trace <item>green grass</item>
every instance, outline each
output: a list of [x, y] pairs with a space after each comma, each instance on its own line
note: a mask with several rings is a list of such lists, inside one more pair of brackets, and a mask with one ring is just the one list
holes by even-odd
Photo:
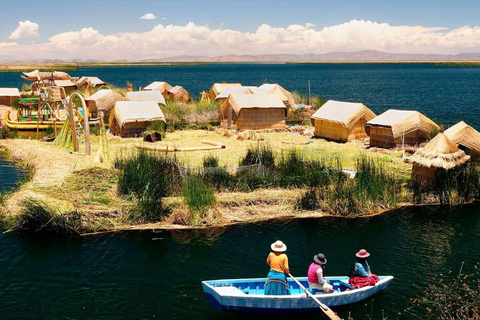
[[198, 177], [193, 175], [184, 180], [182, 187], [182, 195], [184, 199], [185, 203], [188, 207], [193, 217], [194, 222], [200, 220], [204, 216], [208, 209], [212, 208], [216, 203], [215, 193], [215, 189], [204, 181], [201, 177]]

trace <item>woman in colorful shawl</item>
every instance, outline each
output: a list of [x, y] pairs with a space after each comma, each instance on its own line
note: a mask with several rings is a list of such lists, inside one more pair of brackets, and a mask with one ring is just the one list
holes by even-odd
[[378, 276], [372, 273], [368, 264], [367, 259], [370, 255], [365, 249], [361, 249], [356, 255], [357, 259], [352, 266], [350, 271], [349, 280], [350, 285], [355, 288], [360, 288], [368, 286], [374, 286], [379, 280]]
[[271, 245], [272, 252], [268, 255], [267, 259], [267, 263], [270, 267], [270, 269], [265, 286], [265, 295], [289, 295], [289, 290], [286, 277], [289, 273], [288, 258], [286, 254], [284, 253], [287, 249], [286, 245], [281, 241], [279, 240]]

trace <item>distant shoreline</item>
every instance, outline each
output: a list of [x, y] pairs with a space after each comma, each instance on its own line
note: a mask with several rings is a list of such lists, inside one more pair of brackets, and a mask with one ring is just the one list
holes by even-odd
[[311, 61], [255, 61], [234, 60], [230, 61], [206, 61], [162, 62], [146, 62], [142, 61], [136, 62], [70, 62], [54, 63], [48, 62], [0, 63], [0, 72], [24, 72], [33, 70], [46, 71], [75, 71], [82, 67], [108, 67], [157, 66], [206, 66], [216, 64], [432, 64], [442, 66], [470, 66], [475, 67], [480, 66], [480, 60], [474, 60], [470, 61], [462, 60], [456, 61], [446, 60], [442, 61], [426, 60], [333, 60]]

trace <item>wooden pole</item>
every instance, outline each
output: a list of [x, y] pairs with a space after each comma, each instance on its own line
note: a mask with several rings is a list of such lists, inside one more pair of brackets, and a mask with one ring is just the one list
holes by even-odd
[[79, 148], [78, 142], [75, 125], [75, 121], [73, 111], [73, 93], [69, 100], [69, 102], [67, 108], [70, 125], [70, 126], [72, 137], [73, 148], [75, 152], [78, 152]]

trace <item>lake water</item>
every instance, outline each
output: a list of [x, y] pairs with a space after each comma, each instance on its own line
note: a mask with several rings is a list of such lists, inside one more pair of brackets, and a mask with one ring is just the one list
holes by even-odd
[[[430, 64], [383, 64], [362, 63], [358, 64], [220, 64], [189, 66], [125, 67], [90, 67], [68, 72], [73, 76], [96, 76], [117, 86], [125, 87], [127, 80], [134, 84], [134, 88], [143, 87], [156, 80], [168, 82], [173, 85], [183, 85], [193, 96], [198, 96], [199, 92], [209, 89], [214, 82], [240, 82], [245, 85], [260, 85], [265, 82], [279, 83], [288, 90], [308, 94], [308, 80], [310, 80], [312, 94], [321, 96], [325, 99], [362, 102], [378, 114], [391, 108], [418, 110], [438, 123], [450, 126], [462, 119], [480, 131], [480, 96], [478, 92], [480, 85], [480, 67], [455, 67]], [[20, 73], [0, 73], [0, 87], [20, 87], [24, 81], [20, 78]]]

